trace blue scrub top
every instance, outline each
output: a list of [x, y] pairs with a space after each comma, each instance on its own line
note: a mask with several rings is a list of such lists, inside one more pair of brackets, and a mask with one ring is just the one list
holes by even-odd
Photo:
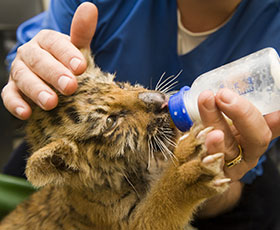
[[[98, 6], [99, 18], [96, 33], [92, 41], [92, 51], [95, 56], [96, 63], [105, 71], [117, 74], [117, 80], [143, 84], [149, 88], [152, 80], [153, 87], [164, 72], [168, 76], [183, 71], [180, 75], [178, 89], [185, 85], [190, 85], [195, 78], [205, 72], [258, 50], [270, 46], [280, 52], [280, 6], [278, 0], [243, 0], [228, 23], [211, 35], [201, 44], [189, 53], [182, 55], [177, 55], [177, 5], [176, 0], [117, 0], [90, 0]], [[17, 37], [20, 45], [28, 41], [41, 29], [52, 29], [69, 34], [71, 22], [75, 10], [84, 0], [52, 0], [48, 11], [26, 22], [18, 28]], [[16, 49], [7, 57], [11, 60], [16, 51]]]
[[[101, 0], [91, 0], [99, 9], [99, 18], [96, 33], [91, 44], [92, 51], [95, 56], [95, 62], [104, 71], [116, 73], [118, 81], [129, 81], [133, 83], [138, 83], [153, 89], [163, 72], [167, 76], [176, 74], [183, 70], [178, 79], [177, 89], [186, 85], [190, 85], [197, 76], [212, 69], [237, 59], [248, 54], [266, 47], [274, 47], [279, 53], [280, 49], [280, 5], [279, 0], [242, 0], [231, 19], [222, 27], [189, 53], [182, 55], [177, 55], [177, 5], [176, 0]], [[70, 26], [75, 10], [84, 0], [52, 0], [49, 10], [27, 21], [20, 26], [17, 32], [18, 46], [6, 57], [10, 63], [14, 59], [17, 47], [31, 39], [38, 32], [42, 29], [53, 29], [66, 34], [70, 34]], [[243, 180], [248, 183], [257, 175], [262, 175], [261, 162], [254, 173], [254, 169], [246, 175], [249, 179]]]

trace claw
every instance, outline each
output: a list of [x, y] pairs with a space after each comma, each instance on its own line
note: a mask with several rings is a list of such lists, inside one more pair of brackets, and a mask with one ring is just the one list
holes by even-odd
[[200, 138], [207, 135], [207, 133], [208, 133], [215, 128], [212, 127], [208, 127], [202, 130], [198, 133], [197, 138]]
[[179, 138], [179, 141], [181, 141], [188, 137], [189, 135], [189, 133], [187, 133], [185, 134]]
[[220, 158], [223, 158], [224, 157], [224, 153], [216, 153], [216, 154], [205, 156], [207, 157], [203, 158], [202, 163], [207, 164], [213, 163], [215, 161]]
[[217, 186], [221, 186], [232, 181], [231, 180], [230, 178], [224, 178], [222, 179], [218, 179], [214, 181], [214, 185]]

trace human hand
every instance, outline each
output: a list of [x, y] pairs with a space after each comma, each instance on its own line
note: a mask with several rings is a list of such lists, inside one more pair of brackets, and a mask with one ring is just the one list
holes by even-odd
[[[224, 152], [226, 162], [233, 160], [239, 155], [239, 151], [238, 144], [242, 147], [243, 157], [241, 162], [230, 168], [225, 165], [224, 169], [226, 177], [230, 177], [233, 181], [230, 185], [230, 189], [220, 196], [214, 197], [206, 202], [199, 215], [205, 217], [215, 216], [233, 208], [238, 202], [241, 196], [243, 187], [242, 183], [239, 181], [248, 171], [256, 166], [260, 157], [266, 150], [271, 140], [280, 134], [280, 119], [279, 112], [267, 115], [264, 118], [261, 113], [249, 101], [235, 93], [227, 89], [222, 89], [215, 95], [210, 91], [205, 91], [199, 96], [198, 103], [200, 113], [202, 121], [206, 126], [212, 126], [216, 129], [207, 134], [206, 145], [208, 154], [213, 154], [219, 152]], [[232, 124], [228, 123], [222, 114], [221, 111], [232, 120]]]
[[30, 117], [32, 112], [28, 100], [30, 99], [46, 111], [52, 109], [58, 104], [58, 98], [56, 94], [49, 85], [52, 86], [65, 95], [69, 95], [75, 92], [77, 86], [77, 82], [75, 76], [84, 72], [86, 68], [86, 61], [79, 49], [89, 47], [96, 28], [98, 11], [94, 4], [87, 2], [80, 5], [76, 11], [72, 22], [70, 36], [55, 31], [47, 30], [42, 30], [30, 41], [18, 48], [17, 55], [12, 65], [8, 83], [3, 89], [1, 94], [5, 107], [16, 117], [24, 120]]
[[[233, 160], [239, 155], [239, 150], [238, 145], [241, 146], [243, 153], [243, 158], [240, 163], [230, 168], [225, 165], [224, 168], [226, 176], [231, 178], [233, 181], [237, 181], [243, 177], [248, 171], [256, 166], [259, 159], [266, 150], [272, 138], [276, 136], [276, 130], [271, 129], [269, 124], [256, 107], [243, 97], [227, 89], [222, 89], [215, 95], [210, 91], [206, 91], [201, 94], [199, 98], [199, 109], [202, 121], [207, 126], [212, 126], [216, 129], [207, 135], [206, 144], [208, 150], [208, 154], [212, 154], [218, 152], [225, 152], [225, 162]], [[222, 111], [226, 116], [232, 120], [232, 124], [230, 126], [220, 111]], [[280, 120], [278, 118], [278, 128], [280, 124]]]

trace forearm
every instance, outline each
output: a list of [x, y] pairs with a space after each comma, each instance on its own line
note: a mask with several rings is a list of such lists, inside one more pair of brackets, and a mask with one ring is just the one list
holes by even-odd
[[230, 188], [224, 193], [220, 195], [214, 197], [208, 200], [203, 204], [198, 212], [198, 217], [201, 218], [207, 218], [216, 216], [232, 209], [237, 205], [241, 197], [244, 184], [238, 181], [237, 181], [230, 183]]

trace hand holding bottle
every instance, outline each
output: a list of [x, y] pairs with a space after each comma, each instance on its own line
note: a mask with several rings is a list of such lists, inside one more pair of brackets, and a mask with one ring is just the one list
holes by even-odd
[[[235, 61], [203, 74], [194, 81], [191, 88], [187, 87], [182, 88], [178, 93], [172, 96], [169, 101], [169, 109], [173, 120], [175, 124], [180, 130], [185, 131], [196, 121], [201, 121], [207, 126], [212, 126], [222, 131], [223, 133], [216, 131], [212, 138], [224, 140], [224, 147], [220, 150], [225, 153], [226, 166], [225, 170], [233, 180], [239, 180], [247, 171], [256, 166], [259, 158], [265, 152], [272, 137], [278, 136], [277, 130], [279, 118], [277, 118], [278, 113], [273, 112], [280, 110], [280, 63], [278, 54], [273, 48], [266, 48]], [[216, 152], [210, 148], [214, 148], [210, 143], [209, 148], [209, 154]], [[267, 114], [267, 123], [263, 116]], [[229, 121], [233, 123], [233, 125], [228, 125]], [[228, 168], [234, 164], [234, 168]], [[207, 111], [208, 106], [211, 110]], [[273, 134], [272, 129], [276, 131]], [[271, 123], [270, 127], [267, 125]]]
[[[272, 132], [266, 120], [257, 108], [245, 98], [235, 93], [228, 89], [222, 89], [214, 96], [213, 92], [207, 90], [199, 95], [198, 106], [202, 122], [207, 126], [212, 126], [217, 130], [208, 136], [207, 143], [208, 153], [211, 154], [220, 151], [225, 153], [225, 161], [230, 161], [238, 156], [239, 152], [238, 144], [242, 147], [243, 157], [241, 162], [233, 167], [232, 168], [224, 167], [227, 175], [234, 181], [241, 179], [248, 171], [256, 166], [259, 159], [266, 150], [273, 136]], [[232, 120], [232, 124], [229, 124], [222, 113]]]

